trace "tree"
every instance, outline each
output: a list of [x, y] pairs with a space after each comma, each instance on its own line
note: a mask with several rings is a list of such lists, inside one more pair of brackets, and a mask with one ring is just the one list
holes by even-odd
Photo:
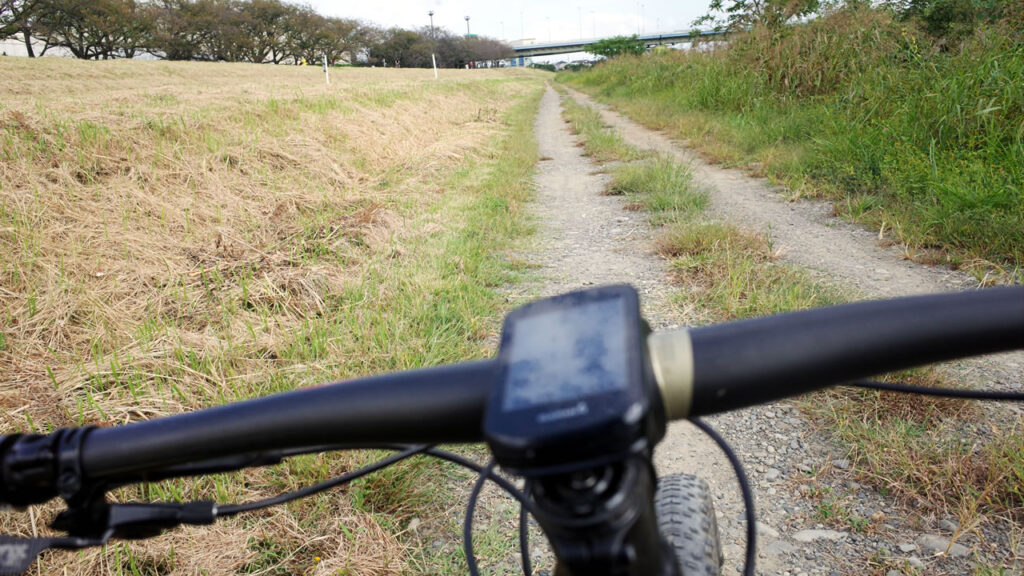
[[796, 18], [808, 16], [816, 12], [820, 5], [820, 0], [712, 0], [709, 5], [709, 12], [693, 22], [696, 27], [712, 23], [715, 30], [728, 30], [735, 31], [746, 30], [758, 25], [776, 28]]
[[170, 60], [218, 60], [227, 59], [225, 47], [226, 27], [231, 26], [230, 4], [221, 0], [162, 0], [161, 4], [156, 8], [155, 25], [151, 48], [154, 53]]
[[[466, 45], [463, 41], [464, 37], [453, 33], [444, 29], [435, 29], [433, 32], [432, 51], [436, 56], [438, 66], [444, 68], [462, 68], [471, 60], [471, 56]], [[429, 37], [431, 30], [425, 30], [427, 36]]]
[[375, 65], [382, 64], [404, 67], [429, 67], [433, 65], [432, 54], [436, 57], [437, 65], [443, 68], [461, 68], [474, 61], [493, 61], [513, 57], [514, 50], [506, 44], [494, 39], [483, 37], [457, 35], [447, 30], [423, 27], [415, 31], [396, 28], [368, 32], [367, 50], [368, 62]]
[[391, 28], [379, 34], [376, 40], [370, 47], [368, 53], [371, 63], [379, 63], [383, 65], [399, 67], [426, 67], [431, 65], [431, 45], [429, 38], [425, 38], [416, 32], [399, 28]]
[[369, 38], [368, 27], [356, 20], [341, 18], [327, 18], [324, 23], [323, 43], [320, 47], [321, 52], [331, 63], [343, 60], [347, 54], [349, 63], [354, 63], [359, 53], [365, 51]]
[[466, 37], [463, 40], [466, 51], [470, 60], [475, 61], [496, 61], [513, 57], [515, 52], [510, 46], [497, 40], [485, 37]]
[[288, 16], [285, 23], [285, 40], [284, 45], [286, 54], [295, 62], [304, 59], [308, 62], [315, 61], [319, 54], [319, 48], [325, 41], [326, 19], [317, 13], [309, 6], [301, 6], [293, 10]]
[[152, 22], [147, 11], [141, 9], [135, 0], [42, 0], [36, 5], [31, 26], [31, 35], [42, 39], [49, 45], [67, 48], [76, 58], [89, 59], [105, 59], [121, 57], [133, 57], [143, 44], [148, 43], [152, 28]]
[[295, 8], [284, 4], [279, 0], [252, 0], [238, 4], [238, 16], [236, 22], [245, 39], [238, 47], [241, 58], [254, 63], [261, 63], [268, 60], [274, 63], [280, 63], [286, 56], [285, 44], [287, 29], [287, 20]]
[[135, 0], [116, 0], [110, 3], [107, 13], [107, 20], [103, 25], [108, 35], [106, 57], [115, 57], [134, 58], [138, 53], [146, 50], [151, 42], [155, 24], [150, 12], [146, 7]]
[[636, 55], [643, 54], [646, 49], [645, 45], [636, 35], [628, 36], [618, 36], [604, 39], [591, 45], [586, 51], [607, 58], [611, 58], [625, 54], [632, 54]]
[[11, 37], [21, 32], [21, 28], [24, 21], [32, 12], [39, 0], [0, 0], [0, 40]]
[[[20, 34], [25, 44], [28, 57], [36, 57], [32, 41], [34, 34], [35, 25], [43, 0], [0, 0], [0, 40]], [[46, 51], [49, 45], [44, 45], [41, 55]]]
[[1024, 26], [1024, 3], [1018, 1], [992, 0], [890, 0], [884, 4], [896, 13], [901, 20], [919, 22], [925, 31], [935, 39], [939, 47], [946, 49], [962, 41], [971, 34], [980, 23], [998, 23], [1006, 26], [1011, 30], [1021, 30]]

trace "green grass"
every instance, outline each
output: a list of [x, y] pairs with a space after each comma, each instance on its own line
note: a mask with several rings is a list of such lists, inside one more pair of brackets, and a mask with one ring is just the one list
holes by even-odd
[[661, 223], [690, 217], [701, 212], [706, 208], [708, 200], [707, 194], [695, 187], [691, 171], [685, 166], [665, 157], [655, 157], [636, 162], [623, 164], [612, 169], [612, 180], [608, 190], [609, 194], [622, 195], [647, 211], [655, 215], [655, 221]]
[[604, 124], [599, 112], [590, 107], [581, 105], [570, 97], [562, 97], [563, 113], [565, 118], [571, 125], [574, 132], [583, 136], [584, 148], [587, 154], [596, 161], [600, 162], [636, 160], [645, 156], [642, 152], [635, 147], [628, 145], [616, 131]]
[[805, 270], [780, 262], [767, 236], [748, 232], [730, 224], [712, 220], [694, 219], [677, 223], [663, 232], [658, 243], [659, 253], [668, 258], [678, 280], [690, 288], [683, 298], [701, 310], [710, 311], [712, 318], [724, 320], [741, 319], [839, 303], [849, 298], [840, 289], [814, 280]]
[[881, 10], [845, 10], [775, 35], [760, 30], [734, 42], [732, 48], [708, 53], [676, 53], [615, 59], [583, 72], [559, 75], [559, 80], [590, 92], [642, 122], [685, 139], [713, 160], [746, 167], [789, 185], [796, 194], [820, 195], [835, 199], [840, 210], [859, 221], [886, 231], [920, 255], [938, 248], [942, 260], [968, 267], [986, 261], [1010, 273], [1024, 262], [1024, 111], [1024, 43], [996, 29], [984, 30], [960, 49], [943, 52], [930, 49], [912, 28], [893, 21]]

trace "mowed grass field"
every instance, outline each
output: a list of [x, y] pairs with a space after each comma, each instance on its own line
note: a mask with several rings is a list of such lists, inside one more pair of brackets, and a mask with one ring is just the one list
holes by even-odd
[[[439, 81], [427, 70], [333, 69], [329, 87], [320, 68], [231, 64], [0, 58], [0, 434], [51, 430], [65, 426], [121, 424], [359, 375], [474, 358], [488, 353], [484, 340], [496, 332], [504, 301], [494, 289], [517, 279], [522, 264], [504, 253], [511, 239], [530, 231], [521, 213], [536, 156], [531, 123], [546, 75], [527, 71], [442, 71]], [[205, 528], [180, 529], [153, 541], [111, 544], [106, 551], [44, 554], [39, 574], [396, 574], [428, 571], [400, 534], [413, 516], [429, 516], [434, 489], [444, 487], [446, 475], [414, 462], [381, 480]], [[297, 458], [284, 466], [121, 491], [114, 498], [152, 500], [211, 498], [223, 503], [254, 500], [313, 483], [368, 461], [371, 456], [345, 454]], [[0, 513], [0, 533], [46, 533], [45, 524], [59, 507], [53, 504], [25, 513]]]

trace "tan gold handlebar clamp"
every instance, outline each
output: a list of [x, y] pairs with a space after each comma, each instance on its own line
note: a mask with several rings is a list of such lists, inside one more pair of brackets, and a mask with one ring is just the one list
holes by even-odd
[[666, 332], [656, 332], [648, 335], [648, 348], [651, 358], [652, 369], [663, 398], [667, 418], [672, 420], [685, 418], [690, 412], [693, 395], [694, 363], [692, 342], [687, 328]]

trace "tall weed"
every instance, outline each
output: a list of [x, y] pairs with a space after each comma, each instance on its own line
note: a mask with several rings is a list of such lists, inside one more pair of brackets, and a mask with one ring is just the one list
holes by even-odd
[[837, 11], [829, 16], [801, 26], [775, 27], [758, 27], [736, 41], [727, 52], [731, 66], [753, 70], [762, 82], [782, 98], [798, 98], [831, 93], [841, 86], [858, 83], [866, 73], [899, 59], [907, 46], [914, 43], [913, 37], [908, 36], [906, 28], [896, 25], [889, 12], [862, 8], [850, 8]]

